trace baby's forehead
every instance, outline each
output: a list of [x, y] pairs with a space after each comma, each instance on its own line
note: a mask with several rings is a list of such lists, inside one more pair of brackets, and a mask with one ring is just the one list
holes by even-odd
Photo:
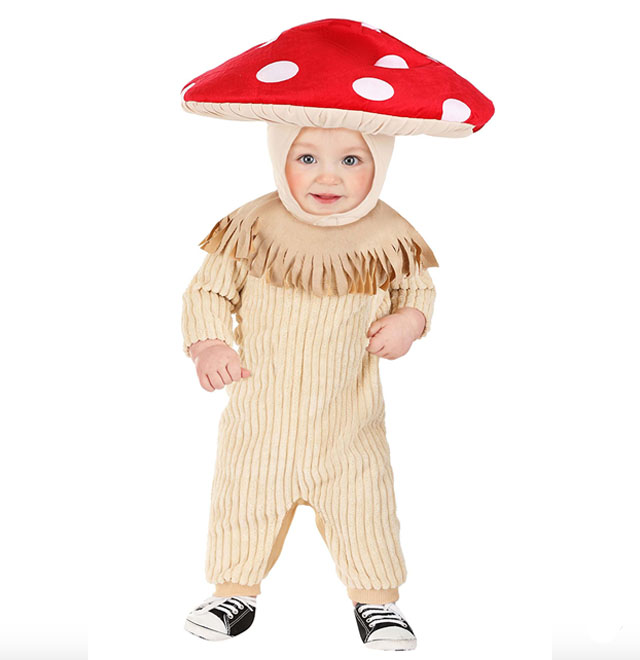
[[359, 131], [343, 128], [303, 127], [298, 134], [292, 144], [292, 146], [320, 147], [324, 145], [329, 146], [351, 147], [354, 148], [358, 147], [364, 150], [368, 150], [368, 146], [362, 135]]

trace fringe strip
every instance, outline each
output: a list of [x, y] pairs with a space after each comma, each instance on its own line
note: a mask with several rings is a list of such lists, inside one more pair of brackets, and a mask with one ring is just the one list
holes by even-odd
[[[300, 241], [286, 241], [287, 229], [261, 233], [259, 228], [262, 217], [259, 209], [256, 215], [237, 212], [226, 216], [216, 223], [207, 236], [200, 242], [199, 247], [212, 254], [226, 253], [237, 259], [247, 259], [250, 274], [256, 277], [265, 277], [268, 282], [280, 287], [298, 287], [319, 296], [353, 293], [375, 294], [378, 289], [387, 290], [406, 276], [411, 276], [420, 269], [438, 265], [432, 252], [422, 238], [408, 223], [403, 227], [404, 231], [378, 247], [370, 247], [346, 249], [332, 247], [325, 251], [315, 246], [316, 251], [300, 245]], [[366, 227], [370, 239], [374, 228]]]

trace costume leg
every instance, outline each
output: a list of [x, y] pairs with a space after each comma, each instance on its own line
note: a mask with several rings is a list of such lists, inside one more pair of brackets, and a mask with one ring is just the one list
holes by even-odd
[[347, 593], [352, 600], [370, 603], [381, 603], [398, 600], [398, 588], [406, 579], [406, 568], [399, 537], [400, 526], [396, 513], [393, 476], [383, 423], [376, 427], [370, 426], [360, 432], [357, 438], [336, 450], [329, 456], [316, 480], [317, 486], [313, 494], [312, 505], [316, 512], [316, 524], [334, 560], [338, 576], [347, 587]]
[[[281, 553], [284, 541], [289, 530], [294, 514], [299, 502], [297, 502], [286, 512], [279, 531], [266, 564], [263, 577], [270, 571]], [[261, 593], [260, 584], [250, 585], [245, 585], [230, 581], [220, 583], [216, 583], [215, 596], [244, 595], [257, 595]]]
[[230, 524], [219, 524], [213, 519], [211, 526], [208, 543], [206, 572], [208, 581], [216, 584], [215, 596], [238, 595], [257, 595], [261, 593], [260, 582], [268, 574], [280, 555], [296, 509], [300, 501], [296, 501], [283, 515], [273, 518], [274, 523], [268, 521], [263, 529], [256, 528], [252, 530], [247, 527]]
[[269, 444], [252, 438], [239, 438], [227, 433], [222, 420], [218, 443], [218, 452], [212, 488], [205, 571], [207, 581], [216, 584], [216, 595], [256, 595], [260, 593], [260, 583], [271, 569], [279, 556], [297, 506], [296, 497], [290, 480], [279, 479], [274, 482], [274, 474], [260, 467], [266, 462], [262, 453], [271, 451]]

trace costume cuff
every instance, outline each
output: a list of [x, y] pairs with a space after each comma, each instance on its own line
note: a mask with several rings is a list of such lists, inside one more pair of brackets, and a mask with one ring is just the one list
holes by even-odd
[[398, 287], [390, 289], [391, 305], [391, 313], [397, 312], [400, 308], [407, 307], [412, 307], [419, 310], [424, 314], [426, 321], [424, 329], [417, 339], [424, 338], [430, 329], [436, 292], [430, 276], [426, 270], [411, 276], [405, 277]]
[[232, 347], [234, 343], [233, 327], [231, 309], [231, 303], [223, 297], [212, 292], [202, 290], [186, 291], [183, 297], [182, 331], [183, 337], [183, 352], [190, 357], [189, 350], [190, 345], [198, 341], [209, 339], [220, 339]]
[[184, 353], [189, 356], [189, 346], [196, 341], [211, 339], [220, 339], [232, 347], [234, 343], [233, 316], [242, 302], [240, 293], [247, 275], [247, 268], [237, 260], [225, 254], [214, 255], [208, 254], [183, 295], [182, 328]]

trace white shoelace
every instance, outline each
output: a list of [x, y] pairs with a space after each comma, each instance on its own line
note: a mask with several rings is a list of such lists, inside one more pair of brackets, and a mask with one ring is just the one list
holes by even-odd
[[208, 609], [212, 609], [212, 606], [228, 615], [231, 618], [245, 607], [250, 610], [254, 610], [256, 603], [256, 598], [248, 596], [246, 597], [215, 597], [207, 599], [196, 608], [197, 611]]
[[406, 628], [407, 625], [400, 611], [394, 603], [387, 603], [380, 605], [375, 605], [363, 604], [358, 607], [358, 611], [367, 622], [368, 626], [372, 628], [378, 624], [383, 622], [388, 623], [394, 623]]

